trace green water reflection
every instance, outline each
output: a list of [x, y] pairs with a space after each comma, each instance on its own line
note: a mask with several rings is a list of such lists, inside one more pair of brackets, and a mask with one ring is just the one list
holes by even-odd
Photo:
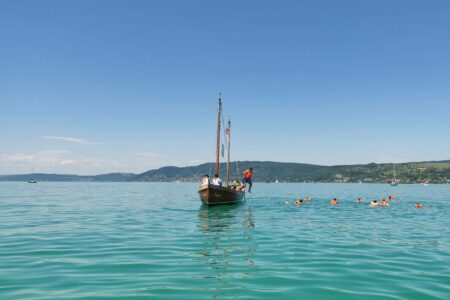
[[219, 283], [218, 290], [226, 288], [235, 288], [239, 286], [239, 279], [248, 278], [257, 267], [254, 261], [254, 257], [257, 247], [254, 236], [255, 222], [252, 213], [251, 207], [242, 202], [242, 204], [217, 206], [201, 206], [198, 215], [198, 229], [202, 234], [203, 239], [202, 250], [199, 254], [203, 263], [210, 267], [211, 273], [204, 278], [215, 279]]

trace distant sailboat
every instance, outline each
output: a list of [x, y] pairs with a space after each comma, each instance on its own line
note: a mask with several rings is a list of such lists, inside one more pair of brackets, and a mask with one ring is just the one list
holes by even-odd
[[32, 168], [31, 175], [31, 177], [28, 181], [28, 183], [37, 183], [37, 181], [33, 176], [34, 172], [34, 168]]
[[423, 180], [421, 180], [422, 176], [422, 172], [427, 169], [423, 167], [419, 167], [421, 168], [418, 168], [419, 172], [419, 183], [420, 181], [422, 186], [427, 186], [429, 185], [429, 181], [425, 179]]
[[275, 182], [277, 185], [279, 182], [277, 178]]
[[397, 186], [398, 184], [398, 180], [396, 179], [396, 175], [395, 164], [393, 164], [393, 179], [391, 181], [391, 186]]

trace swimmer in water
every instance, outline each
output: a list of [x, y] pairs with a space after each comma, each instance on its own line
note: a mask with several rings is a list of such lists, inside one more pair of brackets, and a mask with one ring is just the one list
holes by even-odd
[[364, 203], [364, 200], [362, 198], [358, 198], [356, 201], [356, 203]]
[[386, 199], [382, 199], [380, 203], [381, 206], [389, 206], [388, 201], [387, 203]]
[[339, 204], [339, 200], [338, 200], [335, 198], [333, 198], [330, 202], [331, 205], [338, 205]]
[[376, 201], [378, 200], [372, 200], [370, 204], [370, 206], [377, 206], [380, 204]]
[[303, 204], [303, 200], [301, 199], [297, 199], [295, 202], [296, 205], [302, 205]]
[[395, 200], [397, 199], [393, 196], [388, 196], [388, 199], [386, 200], [391, 201]]
[[312, 201], [312, 198], [311, 197], [307, 197], [306, 196], [305, 201], [310, 202]]
[[417, 202], [415, 205], [416, 208], [424, 208], [424, 207], [421, 203]]

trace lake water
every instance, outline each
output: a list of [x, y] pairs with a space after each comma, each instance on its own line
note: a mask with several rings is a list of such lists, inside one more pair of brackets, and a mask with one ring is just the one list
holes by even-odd
[[[137, 298], [172, 299], [450, 299], [450, 185], [400, 185], [396, 187], [378, 184], [274, 184], [256, 183], [244, 203], [239, 205], [208, 207], [201, 205], [196, 190], [197, 184], [157, 183], [40, 183], [35, 184], [3, 182], [0, 186], [0, 299], [133, 299]], [[367, 204], [355, 204], [355, 198], [378, 199], [394, 194], [397, 198], [389, 207], [370, 208]], [[295, 197], [313, 196], [314, 200], [299, 207], [292, 204]], [[340, 199], [341, 205], [333, 207], [328, 202], [333, 197]], [[416, 200], [427, 206], [422, 210], [414, 207]]]

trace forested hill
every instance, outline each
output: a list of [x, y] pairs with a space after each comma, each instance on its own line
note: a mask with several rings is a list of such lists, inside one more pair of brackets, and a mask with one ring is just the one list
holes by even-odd
[[[298, 163], [289, 163], [265, 161], [245, 161], [231, 164], [232, 175], [233, 179], [242, 177], [239, 173], [250, 167], [254, 167], [254, 181], [267, 182], [273, 182], [277, 180], [281, 182], [360, 182], [377, 183], [389, 182], [393, 177], [393, 164], [377, 164], [324, 166]], [[138, 174], [124, 173], [114, 173], [91, 176], [87, 176], [52, 174], [44, 174], [4, 175], [0, 176], [0, 181], [26, 181], [33, 178], [39, 181], [109, 181], [113, 182], [140, 181], [168, 182], [173, 181], [199, 181], [204, 174], [214, 175], [214, 163], [207, 163], [196, 166], [184, 167], [168, 166]], [[426, 181], [433, 183], [445, 183], [450, 182], [450, 160], [445, 161], [415, 162], [395, 164], [397, 179], [402, 183], [410, 183]], [[225, 177], [226, 164], [222, 162], [220, 176]]]
[[[245, 161], [231, 164], [233, 178], [237, 178], [237, 165], [240, 172], [249, 167], [254, 167], [254, 181], [271, 182], [277, 180], [281, 182], [363, 182], [389, 182], [393, 177], [393, 164], [376, 164], [323, 166], [317, 165], [297, 163], [288, 163], [265, 161]], [[403, 183], [410, 183], [426, 181], [433, 183], [445, 183], [450, 181], [450, 160], [446, 161], [416, 162], [396, 164], [395, 167], [398, 180]], [[155, 170], [151, 170], [138, 175], [132, 180], [145, 181], [197, 181], [205, 174], [213, 175], [214, 169], [214, 164], [209, 163], [196, 166], [177, 168], [179, 167], [165, 167]], [[224, 179], [226, 167], [223, 162], [220, 167], [221, 170], [220, 175]]]
[[91, 175], [84, 176], [68, 174], [54, 174], [36, 173], [31, 174], [9, 175], [0, 175], [0, 181], [27, 181], [31, 179], [34, 179], [38, 181], [61, 182], [81, 182], [85, 181], [106, 182], [115, 182], [128, 181], [138, 174], [126, 173], [112, 173], [97, 175]]

